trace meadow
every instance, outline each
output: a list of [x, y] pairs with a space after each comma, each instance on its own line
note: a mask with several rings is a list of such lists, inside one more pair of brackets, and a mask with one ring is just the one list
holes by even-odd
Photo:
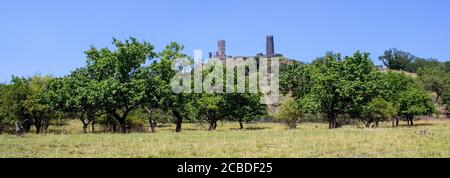
[[206, 130], [198, 124], [183, 124], [183, 133], [174, 133], [174, 125], [162, 125], [157, 128], [157, 133], [144, 133], [114, 134], [108, 133], [82, 134], [81, 127], [75, 121], [61, 129], [61, 133], [56, 129], [50, 134], [35, 135], [31, 134], [20, 136], [5, 134], [0, 135], [0, 157], [24, 158], [28, 157], [49, 158], [59, 157], [66, 158], [74, 157], [89, 158], [103, 157], [112, 158], [122, 157], [129, 158], [236, 158], [307, 158], [311, 157], [328, 158], [342, 157], [347, 158], [363, 158], [427, 157], [450, 158], [450, 120], [424, 120], [417, 122], [417, 126], [409, 127], [402, 125], [397, 128], [390, 128], [388, 123], [383, 124], [380, 128], [364, 128], [360, 126], [347, 126], [337, 129], [328, 129], [326, 124], [314, 123], [302, 123], [296, 130], [289, 130], [285, 125], [276, 123], [267, 123], [245, 124], [246, 128], [242, 130], [238, 129], [239, 125], [235, 123], [219, 123], [217, 130], [212, 132]]

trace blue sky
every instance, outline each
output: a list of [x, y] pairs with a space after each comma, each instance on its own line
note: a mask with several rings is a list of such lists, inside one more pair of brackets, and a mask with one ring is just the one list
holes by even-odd
[[110, 47], [112, 37], [123, 39], [131, 36], [151, 42], [159, 50], [171, 41], [175, 41], [185, 45], [185, 53], [193, 55], [193, 49], [203, 49], [205, 56], [208, 51], [215, 51], [217, 39], [227, 40], [227, 55], [251, 55], [265, 51], [265, 36], [270, 34], [275, 36], [276, 53], [281, 53], [288, 57], [308, 62], [328, 51], [340, 52], [347, 55], [359, 50], [371, 53], [372, 58], [375, 62], [385, 49], [395, 47], [412, 53], [421, 57], [432, 57], [443, 61], [450, 60], [450, 1], [446, 0], [285, 0], [139, 0], [20, 0], [2, 0], [0, 4], [0, 82], [9, 82], [11, 75], [28, 76], [38, 73], [58, 76], [65, 75], [75, 68], [83, 66], [85, 62], [84, 52], [92, 45], [99, 47]]

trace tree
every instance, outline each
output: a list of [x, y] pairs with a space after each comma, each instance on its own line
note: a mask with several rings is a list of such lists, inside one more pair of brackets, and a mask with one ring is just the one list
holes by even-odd
[[[381, 98], [375, 98], [369, 103], [363, 107], [363, 121], [366, 126], [366, 127], [370, 127], [371, 124], [374, 123], [374, 127], [378, 127], [379, 123], [379, 122], [389, 120], [387, 119], [391, 118], [397, 114], [397, 111], [393, 103], [387, 101]], [[393, 121], [393, 125], [394, 127], [394, 123]]]
[[102, 100], [101, 106], [103, 110], [118, 121], [123, 134], [127, 132], [126, 119], [129, 113], [141, 105], [146, 96], [145, 95], [145, 79], [139, 77], [139, 71], [144, 64], [157, 55], [153, 51], [154, 47], [150, 43], [137, 41], [135, 38], [131, 38], [123, 42], [115, 39], [113, 39], [113, 44], [116, 48], [114, 51], [107, 48], [100, 49], [100, 50], [93, 47], [90, 50], [86, 51], [87, 57], [87, 64], [86, 68], [88, 77], [91, 83], [89, 84], [96, 93], [95, 97], [100, 97]]
[[90, 124], [92, 127], [92, 133], [95, 133], [95, 118], [102, 114], [102, 104], [104, 100], [106, 92], [103, 92], [103, 88], [99, 83], [99, 82], [90, 77], [86, 68], [81, 68], [74, 71], [68, 76], [56, 79], [50, 83], [48, 92], [46, 94], [46, 100], [52, 108], [61, 112], [66, 113], [71, 117], [79, 119], [82, 123], [84, 133], [87, 133], [87, 129]]
[[228, 116], [233, 112], [229, 110], [229, 108], [228, 104], [224, 96], [224, 94], [214, 94], [202, 93], [198, 99], [197, 100], [196, 105], [198, 109], [199, 113], [207, 118], [209, 122], [209, 126], [208, 130], [212, 131], [216, 129], [217, 125], [217, 121], [218, 121]]
[[34, 124], [36, 128], [36, 133], [42, 133], [42, 131], [47, 131], [49, 125], [49, 121], [52, 117], [53, 112], [49, 106], [45, 101], [44, 97], [48, 89], [48, 85], [53, 79], [50, 77], [34, 76], [29, 79], [29, 94], [27, 98], [23, 103], [25, 107], [27, 112], [33, 120]]
[[376, 94], [375, 85], [376, 77], [373, 63], [371, 61], [368, 53], [355, 52], [353, 56], [343, 58], [338, 54], [327, 54], [325, 57], [323, 62], [316, 63], [311, 69], [311, 74], [310, 74], [312, 82], [311, 94], [319, 104], [319, 111], [326, 114], [329, 124], [329, 128], [336, 128], [340, 125], [337, 121], [338, 115], [349, 114], [353, 117], [361, 117], [361, 107], [370, 101]]
[[280, 88], [282, 93], [286, 95], [287, 94], [291, 94], [296, 98], [301, 98], [310, 93], [312, 84], [311, 75], [307, 65], [303, 65], [298, 63], [294, 63], [290, 65], [288, 65], [287, 69], [283, 71], [280, 75]]
[[164, 50], [157, 55], [160, 61], [156, 61], [151, 67], [160, 84], [159, 85], [158, 91], [162, 94], [160, 100], [159, 98], [161, 104], [160, 107], [168, 112], [172, 113], [175, 118], [176, 132], [181, 132], [183, 119], [193, 119], [189, 117], [191, 111], [189, 106], [195, 98], [193, 97], [196, 95], [189, 93], [174, 93], [171, 88], [171, 82], [175, 75], [185, 69], [181, 67], [177, 68], [174, 67], [180, 59], [190, 60], [187, 55], [183, 54], [182, 51], [184, 47], [177, 43], [173, 42], [166, 46]]
[[141, 84], [144, 89], [145, 95], [142, 102], [141, 106], [142, 110], [147, 113], [148, 120], [148, 124], [152, 133], [156, 132], [155, 131], [156, 122], [153, 116], [157, 109], [162, 109], [162, 98], [168, 95], [170, 91], [164, 87], [165, 83], [159, 77], [151, 67], [151, 65], [141, 69], [139, 72], [139, 78], [146, 82]]
[[6, 107], [8, 103], [6, 96], [8, 94], [9, 90], [9, 86], [5, 84], [0, 84], [0, 133], [2, 133], [8, 131], [9, 131], [12, 126], [12, 122], [11, 121], [8, 117], [8, 110], [6, 110]]
[[395, 49], [397, 48], [394, 48], [384, 51], [384, 55], [379, 57], [379, 60], [383, 62], [386, 67], [393, 70], [401, 70], [411, 72], [415, 71], [414, 70], [411, 65], [412, 65], [412, 63], [415, 58], [412, 54]]
[[42, 99], [47, 89], [47, 84], [53, 79], [50, 77], [38, 76], [34, 76], [30, 78], [22, 78], [13, 76], [11, 84], [2, 87], [1, 100], [1, 104], [0, 109], [5, 121], [11, 125], [14, 123], [16, 126], [16, 132], [22, 133], [23, 132], [29, 132], [31, 125], [35, 126], [37, 134], [41, 133], [48, 128], [52, 113], [49, 106]]
[[419, 77], [419, 80], [422, 82], [426, 89], [436, 93], [436, 102], [439, 103], [441, 97], [447, 88], [449, 88], [450, 78], [448, 74], [443, 71], [438, 67], [424, 67], [419, 69], [418, 73]]
[[267, 106], [263, 104], [261, 104], [261, 100], [262, 94], [244, 93], [234, 93], [232, 94], [227, 94], [226, 99], [228, 103], [229, 109], [230, 110], [234, 111], [230, 114], [229, 119], [235, 121], [236, 119], [239, 123], [240, 127], [240, 129], [244, 129], [243, 122], [250, 122], [260, 118], [262, 116], [266, 114], [267, 114]]
[[414, 70], [411, 72], [417, 72], [422, 68], [442, 68], [441, 70], [444, 68], [443, 64], [436, 59], [429, 58], [431, 59], [420, 58], [416, 57], [411, 65], [411, 68]]
[[278, 111], [275, 116], [275, 119], [279, 121], [284, 122], [288, 125], [290, 129], [296, 129], [298, 121], [300, 120], [303, 114], [301, 109], [297, 102], [294, 98], [290, 97], [286, 97], [282, 103]]
[[443, 70], [448, 73], [450, 72], [450, 61], [446, 61], [448, 62], [444, 62], [443, 66]]
[[24, 102], [30, 94], [28, 87], [28, 82], [25, 78], [21, 78], [13, 76], [11, 82], [11, 84], [5, 85], [2, 88], [0, 109], [2, 114], [3, 120], [3, 124], [10, 127], [13, 125], [17, 125], [18, 127], [17, 131], [21, 133], [22, 132], [29, 132], [31, 128], [32, 124], [32, 120], [27, 113], [27, 108], [25, 108]]
[[381, 79], [379, 81], [378, 79], [378, 84], [381, 88], [378, 89], [380, 93], [379, 97], [385, 100], [390, 103], [392, 103], [394, 107], [395, 106], [397, 111], [396, 114], [392, 118], [395, 123], [395, 126], [398, 126], [401, 118], [402, 117], [398, 111], [397, 108], [400, 104], [399, 98], [400, 94], [404, 92], [410, 88], [420, 88], [419, 84], [413, 78], [406, 75], [404, 73], [396, 72], [389, 71], [389, 72], [383, 74]]
[[345, 112], [353, 119], [364, 120], [364, 106], [368, 105], [371, 101], [380, 96], [380, 89], [381, 87], [378, 82], [381, 79], [382, 75], [379, 71], [375, 70], [374, 65], [370, 59], [368, 53], [362, 54], [357, 52], [351, 57], [346, 57], [343, 62], [343, 67], [342, 76], [344, 80], [342, 84], [341, 95], [345, 96], [344, 99], [347, 102]]
[[447, 89], [443, 94], [443, 103], [446, 108], [447, 112], [450, 112], [450, 89]]
[[424, 91], [416, 88], [411, 87], [406, 90], [400, 93], [398, 97], [398, 113], [402, 116], [407, 119], [407, 125], [410, 126], [414, 126], [413, 121], [415, 116], [426, 115], [432, 114], [435, 110], [434, 105], [432, 101], [430, 96]]

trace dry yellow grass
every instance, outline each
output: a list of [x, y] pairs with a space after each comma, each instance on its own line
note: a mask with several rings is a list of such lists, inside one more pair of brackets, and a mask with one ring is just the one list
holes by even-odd
[[316, 124], [310, 123], [301, 125], [295, 130], [287, 130], [285, 126], [280, 124], [255, 124], [247, 125], [247, 130], [237, 130], [238, 123], [220, 123], [216, 132], [207, 132], [197, 124], [184, 124], [184, 133], [174, 133], [172, 125], [166, 127], [158, 128], [158, 133], [106, 134], [55, 134], [39, 135], [29, 134], [22, 137], [11, 135], [0, 135], [0, 157], [164, 157], [206, 157], [210, 158], [225, 157], [252, 158], [271, 157], [280, 158], [290, 157], [385, 157], [450, 157], [450, 121], [418, 121], [418, 126], [410, 128], [406, 127], [392, 128], [387, 127], [374, 129], [359, 128], [354, 126], [349, 126], [339, 129], [331, 130], [327, 129], [325, 124]]

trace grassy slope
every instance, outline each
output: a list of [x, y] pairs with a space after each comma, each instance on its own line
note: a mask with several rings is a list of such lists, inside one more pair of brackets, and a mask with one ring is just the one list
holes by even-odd
[[158, 134], [142, 133], [128, 134], [124, 135], [118, 134], [84, 134], [36, 135], [30, 134], [23, 137], [18, 137], [11, 135], [0, 135], [0, 157], [446, 157], [450, 157], [450, 121], [419, 121], [420, 126], [409, 128], [405, 127], [395, 128], [364, 129], [353, 127], [347, 127], [335, 130], [328, 130], [324, 124], [302, 124], [298, 130], [286, 130], [285, 125], [275, 124], [262, 124], [248, 125], [248, 130], [235, 130], [237, 123], [221, 123], [216, 132], [206, 132], [196, 124], [184, 124], [185, 132], [181, 133], [172, 133], [173, 126], [158, 128]]

